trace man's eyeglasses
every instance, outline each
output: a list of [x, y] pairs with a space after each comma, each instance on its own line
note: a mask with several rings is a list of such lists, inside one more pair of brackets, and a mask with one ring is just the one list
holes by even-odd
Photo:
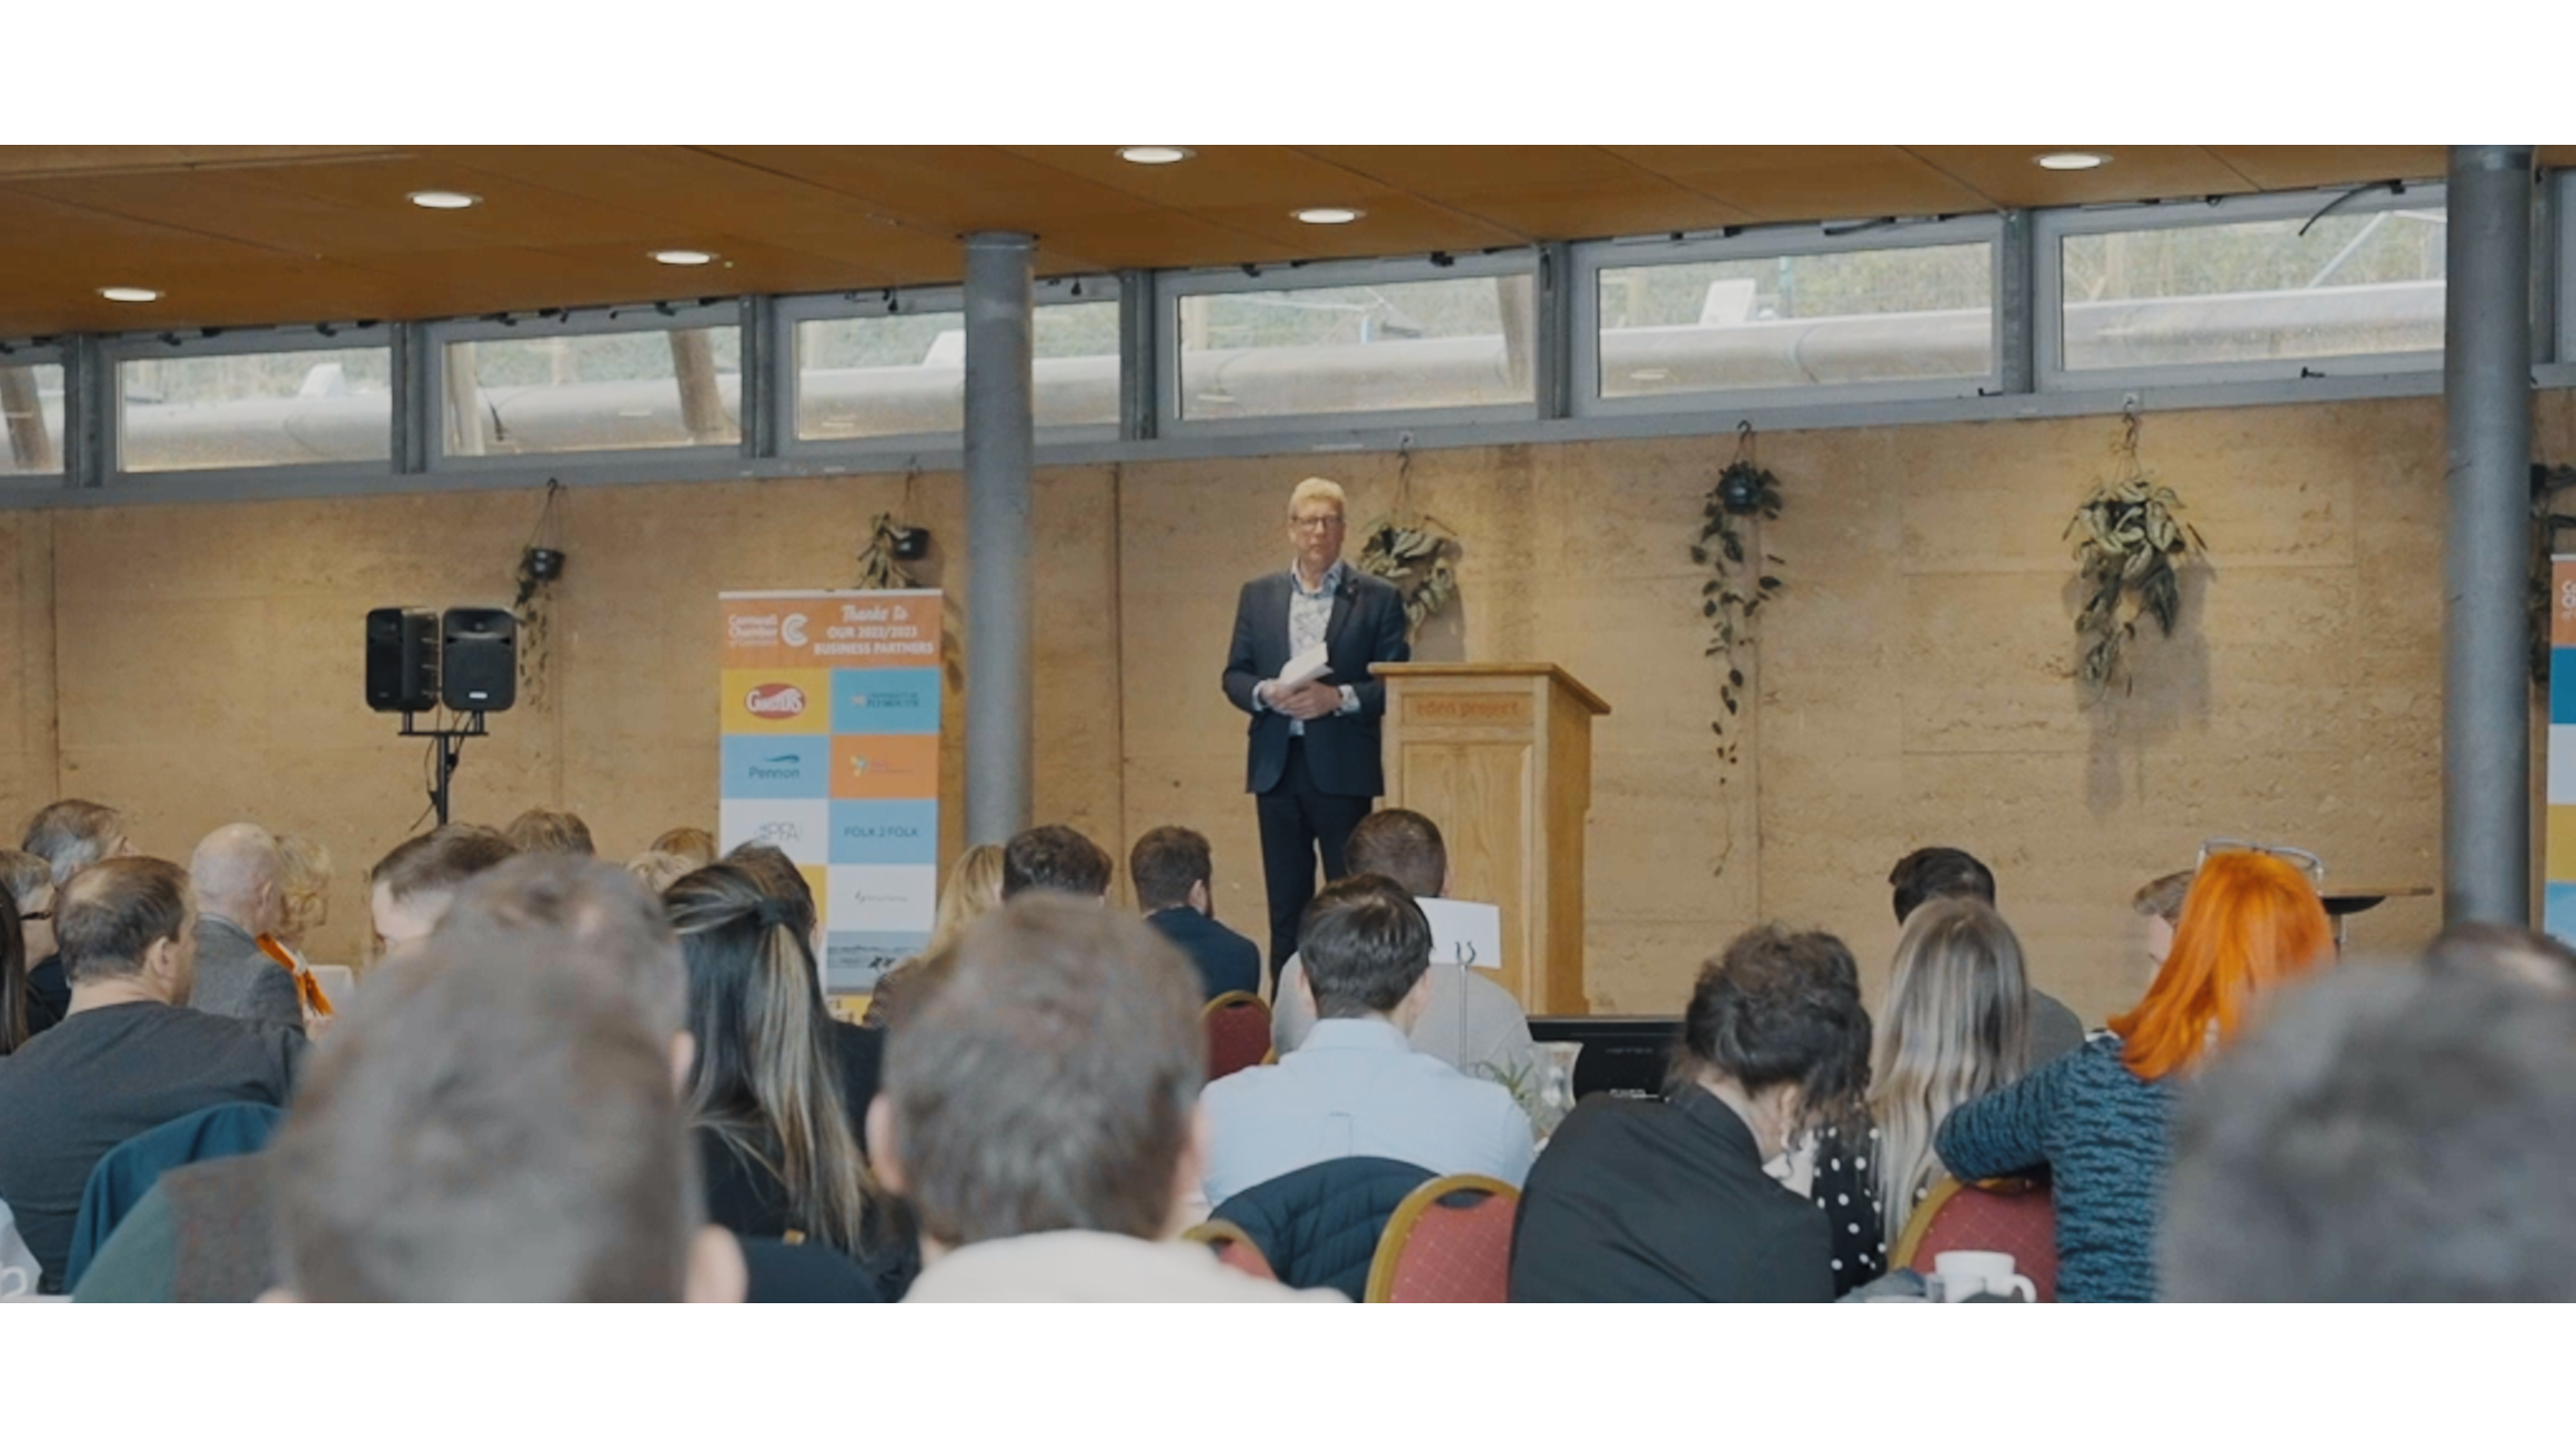
[[1342, 524], [1343, 520], [1342, 515], [1338, 514], [1304, 517], [1291, 517], [1291, 528], [1301, 531], [1322, 531]]
[[2231, 838], [2214, 838], [2203, 841], [2196, 866], [2205, 864], [2212, 854], [2236, 851], [2259, 853], [2290, 862], [2302, 869], [2314, 884], [2322, 885], [2325, 875], [2325, 867], [2321, 858], [2314, 853], [2298, 848]]
[[52, 918], [53, 912], [49, 909], [21, 912], [19, 917], [22, 922], [29, 923], [47, 921]]

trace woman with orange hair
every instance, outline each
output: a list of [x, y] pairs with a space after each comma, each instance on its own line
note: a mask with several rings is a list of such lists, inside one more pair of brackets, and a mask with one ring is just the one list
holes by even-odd
[[2141, 1002], [2100, 1036], [2009, 1087], [1953, 1110], [1937, 1131], [1936, 1150], [1952, 1174], [1965, 1181], [2024, 1174], [2046, 1165], [2054, 1180], [2059, 1297], [2069, 1301], [2144, 1301], [2154, 1297], [2153, 1246], [2161, 1186], [2170, 1158], [2169, 1130], [2176, 1087], [2244, 1024], [2257, 996], [2332, 959], [2332, 930], [2317, 892], [2302, 869], [2267, 851], [2230, 850], [2208, 856], [2191, 884], [2170, 954]]

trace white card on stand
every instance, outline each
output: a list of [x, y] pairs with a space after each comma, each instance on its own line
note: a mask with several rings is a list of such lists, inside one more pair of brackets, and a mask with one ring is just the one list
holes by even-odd
[[1502, 967], [1501, 925], [1498, 905], [1436, 898], [1421, 898], [1417, 901], [1430, 925], [1433, 938], [1432, 961], [1468, 965], [1479, 969], [1498, 970]]

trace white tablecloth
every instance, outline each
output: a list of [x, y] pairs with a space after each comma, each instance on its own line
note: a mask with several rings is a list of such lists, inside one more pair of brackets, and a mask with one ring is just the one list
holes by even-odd
[[1799, 1355], [1679, 1378], [1627, 1397], [1592, 1425], [1592, 1448], [1816, 1448], [1888, 1422], [1888, 1409], [1878, 1401], [1878, 1371], [1889, 1350], [1872, 1353], [1834, 1353], [1835, 1361]]

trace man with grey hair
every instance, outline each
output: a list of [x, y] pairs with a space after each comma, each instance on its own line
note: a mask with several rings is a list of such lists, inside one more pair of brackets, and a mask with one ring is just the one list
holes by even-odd
[[[1344, 841], [1382, 792], [1381, 731], [1386, 685], [1371, 675], [1374, 664], [1409, 660], [1408, 619], [1397, 587], [1343, 561], [1345, 495], [1338, 483], [1309, 477], [1297, 485], [1289, 499], [1287, 537], [1294, 551], [1291, 568], [1250, 580], [1241, 591], [1222, 687], [1231, 704], [1249, 715], [1247, 789], [1256, 799], [1269, 913], [1269, 959], [1274, 973], [1295, 949], [1300, 919], [1315, 889], [1318, 855], [1327, 881], [1345, 875]], [[1295, 665], [1319, 649], [1325, 666], [1318, 677]]]
[[2169, 1299], [2187, 1301], [2576, 1301], [2576, 1028], [2576, 998], [2482, 970], [2456, 975], [2415, 968], [2346, 967], [2280, 1001], [2264, 1024], [2208, 1069], [2180, 1112], [2159, 1244], [2159, 1275]]
[[301, 1032], [305, 1028], [300, 995], [292, 972], [262, 948], [260, 938], [275, 931], [282, 918], [284, 860], [275, 836], [257, 824], [237, 823], [221, 826], [202, 839], [190, 858], [189, 871], [199, 910], [196, 978], [189, 1005], [211, 1014], [272, 1023]]
[[[79, 799], [65, 799], [44, 807], [30, 820], [21, 843], [24, 851], [45, 861], [56, 892], [79, 870], [98, 861], [132, 853], [122, 815], [110, 807]], [[60, 1022], [70, 1010], [71, 989], [58, 951], [32, 956], [27, 978], [31, 1005], [29, 1032], [41, 1032]]]
[[881, 1181], [908, 1202], [920, 1229], [924, 1268], [905, 1301], [1344, 1301], [1332, 1290], [1299, 1292], [1230, 1270], [1197, 1245], [1175, 1242], [1194, 1197], [1205, 1146], [1197, 1098], [1206, 1067], [1198, 981], [1186, 959], [1148, 926], [1090, 902], [1038, 891], [1012, 900], [927, 964], [906, 1020], [890, 1039], [884, 1087], [868, 1111], [870, 1155]]

